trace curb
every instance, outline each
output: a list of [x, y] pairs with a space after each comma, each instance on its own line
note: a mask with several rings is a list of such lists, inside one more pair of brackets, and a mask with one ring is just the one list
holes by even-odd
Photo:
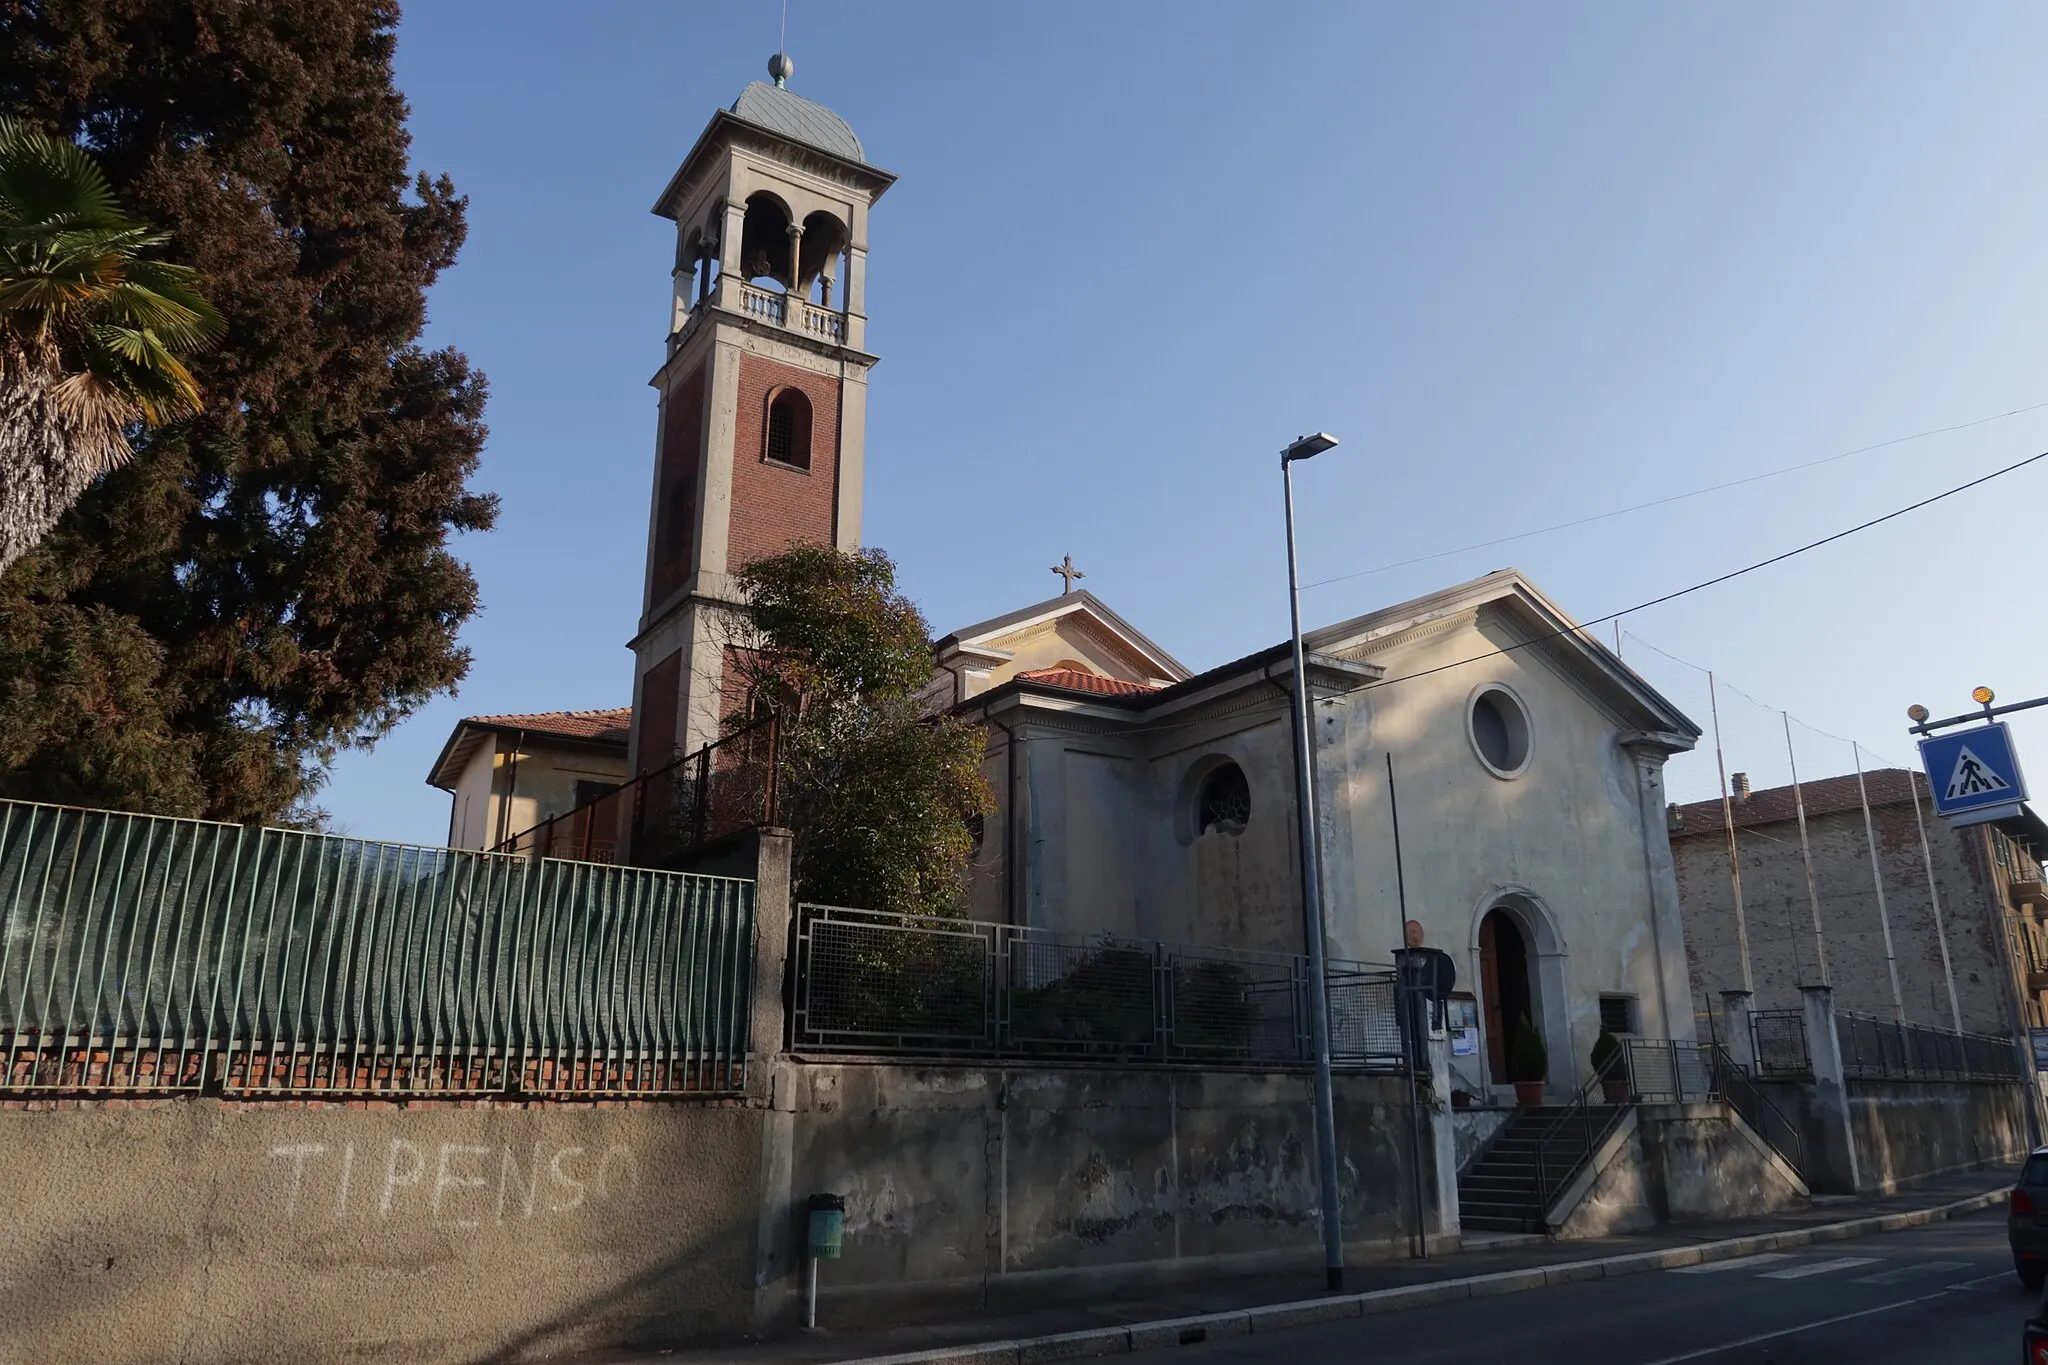
[[834, 1365], [1037, 1365], [1196, 1344], [1467, 1299], [1522, 1292], [1567, 1283], [1656, 1271], [1927, 1225], [1996, 1206], [2007, 1197], [2001, 1188], [1927, 1208], [1647, 1252], [1627, 1254], [1223, 1312], [1027, 1338], [846, 1359]]

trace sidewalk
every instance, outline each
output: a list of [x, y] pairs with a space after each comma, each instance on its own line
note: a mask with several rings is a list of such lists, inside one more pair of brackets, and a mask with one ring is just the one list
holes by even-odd
[[[1321, 1299], [1320, 1264], [1307, 1260], [1299, 1271], [1149, 1285], [1088, 1300], [1027, 1304], [1001, 1301], [1016, 1295], [985, 1291], [981, 1303], [964, 1307], [956, 1297], [934, 1307], [913, 1324], [829, 1332], [658, 1353], [614, 1353], [584, 1359], [586, 1365], [815, 1365], [980, 1343], [1018, 1340]], [[1828, 1200], [1809, 1209], [1759, 1218], [1668, 1227], [1640, 1234], [1563, 1242], [1533, 1239], [1502, 1239], [1494, 1245], [1421, 1260], [1399, 1260], [1354, 1267], [1347, 1271], [1345, 1295], [1420, 1286], [1466, 1278], [1687, 1248], [1734, 1239], [1807, 1232], [1841, 1223], [1931, 1210], [1977, 1196], [1999, 1195], [2011, 1185], [2017, 1168], [2001, 1167], [1946, 1176], [1893, 1196]]]

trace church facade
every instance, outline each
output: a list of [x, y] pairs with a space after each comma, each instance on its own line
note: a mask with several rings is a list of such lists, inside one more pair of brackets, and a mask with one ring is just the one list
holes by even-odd
[[[1505, 1088], [1506, 1035], [1525, 1012], [1547, 1041], [1551, 1086], [1566, 1092], [1583, 1080], [1599, 1029], [1685, 1041], [1695, 1037], [1684, 937], [1664, 810], [1663, 763], [1695, 744], [1699, 729], [1516, 571], [1504, 571], [1308, 634], [1307, 651], [1326, 925], [1331, 956], [1384, 964], [1402, 941], [1404, 920], [1419, 921], [1428, 944], [1451, 954], [1478, 1021], [1476, 1045], [1453, 1061], [1458, 1085], [1477, 1097]], [[969, 900], [974, 917], [1066, 931], [1300, 952], [1303, 938], [1291, 719], [1292, 663], [1285, 643], [1195, 675], [1087, 593], [1078, 591], [954, 633], [939, 641], [934, 700], [987, 727], [985, 774], [999, 801], [976, 849]]]

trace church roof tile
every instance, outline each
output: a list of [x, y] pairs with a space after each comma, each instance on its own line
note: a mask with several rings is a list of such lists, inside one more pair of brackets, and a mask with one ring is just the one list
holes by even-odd
[[1043, 669], [1023, 671], [1014, 676], [1019, 680], [1074, 691], [1111, 696], [1134, 696], [1155, 694], [1159, 689], [1151, 685], [1110, 678], [1077, 669], [1053, 667]]
[[465, 718], [464, 724], [505, 729], [520, 729], [535, 734], [598, 742], [626, 744], [632, 719], [630, 707], [597, 710], [477, 716]]

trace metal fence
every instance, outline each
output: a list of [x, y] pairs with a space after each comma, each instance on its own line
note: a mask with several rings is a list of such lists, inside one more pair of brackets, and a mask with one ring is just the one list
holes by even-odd
[[2013, 1038], [1953, 1031], [1902, 1023], [1852, 1011], [1835, 1012], [1845, 1076], [1856, 1079], [1960, 1080], [2010, 1083], [2025, 1079], [2026, 1074]]
[[[1017, 1056], [1283, 1066], [1312, 1062], [1304, 957], [1064, 933], [995, 924], [806, 905], [799, 908], [792, 1041], [797, 1050], [959, 1056]], [[1348, 1070], [1400, 1071], [1404, 1065], [1392, 971], [1355, 963], [1332, 962], [1327, 973], [1334, 1061]]]
[[1756, 1074], [1763, 1079], [1794, 1079], [1812, 1077], [1812, 1067], [1804, 1014], [1800, 1009], [1754, 1010], [1750, 1019]]
[[1727, 1052], [1718, 1043], [1696, 1044], [1662, 1040], [1628, 1039], [1625, 1052], [1629, 1094], [1631, 1101], [1678, 1102], [1701, 1100], [1724, 1100], [1796, 1171], [1803, 1171], [1803, 1141], [1798, 1125], [1771, 1102]]
[[777, 722], [771, 715], [656, 770], [644, 773], [604, 796], [506, 838], [492, 852], [656, 868], [672, 868], [704, 844], [742, 830], [775, 822], [778, 791]]
[[742, 1088], [751, 1014], [755, 904], [751, 882], [382, 843], [335, 836], [0, 801], [0, 1092], [453, 1095], [518, 1092], [557, 1096], [730, 1092]]

